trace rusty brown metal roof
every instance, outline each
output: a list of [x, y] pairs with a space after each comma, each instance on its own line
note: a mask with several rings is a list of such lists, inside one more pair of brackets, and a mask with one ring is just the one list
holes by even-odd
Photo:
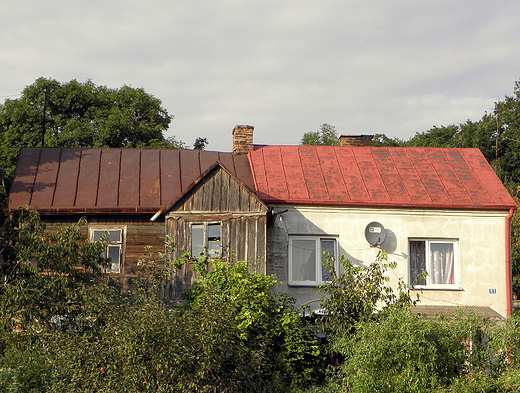
[[254, 184], [247, 156], [200, 150], [102, 149], [38, 148], [23, 148], [20, 153], [13, 183], [10, 190], [8, 210], [12, 211], [21, 206], [35, 207], [42, 213], [115, 213], [120, 212], [153, 213], [170, 204], [186, 191], [191, 184], [217, 162], [253, 191]]
[[474, 316], [480, 318], [494, 320], [502, 320], [505, 318], [490, 307], [484, 306], [451, 306], [429, 305], [416, 305], [411, 307], [410, 312], [414, 315], [429, 317], [441, 316], [445, 317], [456, 318], [464, 316]]
[[356, 147], [316, 146], [267, 146], [255, 145], [254, 150], [248, 153], [259, 198], [266, 203], [398, 207], [454, 209], [493, 209], [506, 210], [517, 208], [515, 203], [480, 151], [474, 148], [466, 148]]

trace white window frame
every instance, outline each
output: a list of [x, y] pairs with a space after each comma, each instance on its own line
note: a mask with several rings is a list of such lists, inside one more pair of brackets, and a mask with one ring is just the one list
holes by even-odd
[[[459, 247], [459, 239], [429, 238], [408, 238], [408, 245], [409, 252], [408, 263], [408, 274], [409, 286], [418, 289], [429, 289], [460, 290], [460, 270]], [[434, 272], [431, 248], [432, 244], [453, 244], [453, 258], [452, 265], [453, 283], [435, 283], [433, 278]], [[425, 284], [414, 283], [415, 278], [412, 275], [412, 254], [413, 252], [411, 242], [424, 242], [425, 252], [425, 269], [427, 273], [425, 280]]]
[[[218, 258], [223, 256], [223, 243], [222, 239], [223, 235], [223, 227], [222, 222], [214, 221], [209, 221], [205, 222], [194, 222], [190, 223], [190, 252], [192, 257], [197, 258], [200, 256], [200, 252], [194, 252], [193, 235], [193, 226], [203, 226], [203, 245], [202, 252], [207, 256], [211, 258]], [[215, 240], [211, 240], [209, 233], [209, 226], [219, 226], [220, 230], [220, 236], [218, 241], [220, 244], [218, 249], [214, 249], [210, 248], [210, 242], [218, 242]]]
[[[335, 236], [326, 236], [291, 235], [289, 238], [289, 244], [288, 277], [288, 284], [291, 286], [310, 286], [314, 287], [324, 282], [323, 275], [323, 260], [322, 241], [333, 241], [334, 265], [336, 272], [338, 271], [338, 238]], [[294, 252], [295, 242], [300, 241], [314, 242], [315, 251], [314, 260], [314, 280], [301, 280], [293, 279], [296, 272], [296, 268], [294, 258], [297, 257]]]
[[97, 235], [99, 232], [103, 232], [101, 234], [112, 231], [120, 231], [120, 241], [109, 241], [107, 238], [107, 246], [103, 255], [105, 258], [112, 254], [114, 250], [118, 255], [118, 261], [114, 263], [107, 267], [103, 267], [103, 273], [107, 273], [116, 274], [121, 273], [123, 268], [124, 252], [124, 246], [126, 243], [126, 226], [89, 226], [89, 236], [90, 240], [94, 242], [99, 238]]

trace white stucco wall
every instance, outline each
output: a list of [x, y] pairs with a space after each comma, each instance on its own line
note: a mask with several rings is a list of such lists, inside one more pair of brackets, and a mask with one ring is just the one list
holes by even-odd
[[[459, 277], [460, 286], [455, 290], [440, 290], [426, 289], [418, 291], [421, 305], [461, 305], [488, 306], [506, 317], [507, 296], [505, 235], [506, 231], [505, 222], [508, 211], [467, 211], [400, 209], [377, 209], [275, 206], [274, 211], [289, 210], [277, 215], [270, 227], [270, 235], [268, 239], [268, 273], [275, 274], [280, 282], [276, 290], [286, 292], [297, 299], [297, 305], [319, 299], [322, 295], [316, 293], [316, 288], [289, 286], [287, 282], [288, 274], [288, 239], [290, 235], [337, 235], [340, 252], [346, 254], [349, 260], [362, 263], [371, 263], [378, 252], [365, 240], [365, 228], [372, 220], [381, 223], [387, 231], [387, 237], [382, 247], [388, 251], [388, 260], [397, 262], [397, 268], [388, 273], [394, 286], [400, 276], [408, 283], [408, 238], [421, 238], [454, 239], [458, 240]], [[320, 304], [316, 302], [310, 304], [312, 309]]]

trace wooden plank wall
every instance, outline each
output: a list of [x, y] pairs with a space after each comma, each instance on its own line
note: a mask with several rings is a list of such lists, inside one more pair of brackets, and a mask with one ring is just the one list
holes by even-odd
[[[222, 226], [222, 255], [221, 259], [227, 262], [234, 261], [250, 261], [251, 271], [266, 275], [266, 250], [266, 214], [252, 214], [228, 213], [220, 214], [207, 214], [196, 214], [170, 215], [167, 220], [167, 231], [172, 237], [176, 244], [176, 248], [173, 254], [174, 259], [180, 258], [184, 252], [189, 252], [191, 248], [191, 223], [220, 222]], [[167, 289], [167, 295], [171, 300], [181, 297], [183, 291], [196, 282], [197, 277], [193, 271], [193, 265], [190, 263], [182, 267], [173, 278]]]
[[199, 211], [212, 212], [257, 212], [266, 211], [266, 207], [248, 189], [233, 178], [225, 171], [221, 167], [216, 167], [213, 172], [200, 181], [199, 183], [178, 202], [174, 208], [175, 211], [186, 211], [195, 212]]
[[[115, 215], [106, 215], [86, 216], [89, 225], [108, 227], [112, 226], [117, 227], [124, 226], [126, 229], [126, 238], [123, 247], [123, 256], [121, 273], [110, 275], [119, 286], [122, 292], [125, 293], [134, 288], [134, 281], [139, 275], [138, 261], [144, 258], [151, 252], [164, 252], [165, 228], [164, 218], [155, 222], [150, 222], [150, 214], [142, 215], [122, 215], [119, 216]], [[43, 221], [46, 223], [48, 231], [56, 231], [59, 226], [70, 225], [78, 222], [79, 217], [70, 215], [66, 216], [42, 216]], [[81, 228], [83, 233], [88, 237], [88, 225]], [[151, 246], [150, 251], [145, 251], [145, 246]]]

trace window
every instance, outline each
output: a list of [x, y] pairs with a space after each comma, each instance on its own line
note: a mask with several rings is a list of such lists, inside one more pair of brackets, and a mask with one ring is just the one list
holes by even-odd
[[221, 223], [198, 223], [191, 225], [191, 255], [194, 257], [199, 256], [201, 253], [205, 254], [209, 257], [218, 257], [222, 255], [221, 232]]
[[[410, 284], [416, 287], [425, 288], [454, 288], [458, 287], [458, 242], [455, 240], [416, 240], [414, 239], [409, 241], [409, 260]], [[426, 277], [421, 278], [420, 273], [427, 272]]]
[[311, 286], [315, 286], [330, 279], [330, 271], [324, 267], [325, 253], [327, 253], [334, 258], [335, 267], [337, 270], [337, 242], [335, 238], [325, 237], [295, 236], [290, 238], [289, 243], [289, 285]]
[[102, 236], [106, 234], [106, 238], [105, 239], [108, 244], [105, 252], [103, 257], [109, 258], [111, 262], [108, 267], [104, 268], [105, 273], [121, 273], [122, 257], [123, 233], [123, 229], [111, 229], [91, 228], [91, 239], [95, 241], [99, 240]]

